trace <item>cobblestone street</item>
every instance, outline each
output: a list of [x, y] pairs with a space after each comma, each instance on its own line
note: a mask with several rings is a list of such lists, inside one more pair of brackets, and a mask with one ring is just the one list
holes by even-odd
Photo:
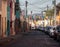
[[52, 38], [51, 38], [43, 32], [41, 31], [33, 31], [29, 33], [23, 33], [22, 37], [18, 37], [18, 38], [14, 43], [6, 45], [6, 47], [60, 47], [59, 43], [57, 42]]

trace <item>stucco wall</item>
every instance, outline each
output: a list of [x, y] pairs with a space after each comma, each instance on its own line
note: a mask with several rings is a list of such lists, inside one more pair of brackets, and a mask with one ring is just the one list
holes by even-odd
[[2, 29], [3, 37], [7, 36], [6, 35], [5, 32], [6, 34], [6, 27], [7, 29], [6, 23], [7, 25], [6, 21], [7, 23], [7, 1], [2, 0], [2, 9], [1, 13], [2, 17]]

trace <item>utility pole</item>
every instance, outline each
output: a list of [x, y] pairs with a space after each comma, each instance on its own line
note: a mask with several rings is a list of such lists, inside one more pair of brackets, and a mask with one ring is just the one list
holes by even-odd
[[31, 14], [32, 16], [32, 12], [31, 10]]
[[26, 10], [25, 14], [26, 12], [25, 16], [26, 20], [25, 18], [25, 22], [27, 22], [26, 25], [27, 30], [26, 30], [27, 32], [29, 28], [29, 24], [27, 24], [29, 21], [27, 17], [27, 6], [28, 2], [26, 0], [25, 3]]
[[54, 25], [56, 25], [56, 0], [53, 1], [54, 7]]
[[49, 16], [51, 16], [49, 12], [48, 13], [49, 9], [49, 6], [47, 4], [47, 13], [49, 20], [49, 27], [51, 24], [51, 17]]
[[31, 18], [32, 16], [32, 10], [31, 12]]
[[45, 11], [40, 12], [42, 13], [43, 21], [43, 28], [44, 26], [44, 19], [43, 12]]
[[47, 4], [47, 12], [49, 7]]
[[26, 18], [27, 16], [27, 6], [28, 2], [26, 1], [25, 1], [26, 13]]
[[[47, 4], [47, 12], [48, 12], [48, 8], [49, 8]], [[47, 13], [46, 13], [47, 16], [49, 14]]]

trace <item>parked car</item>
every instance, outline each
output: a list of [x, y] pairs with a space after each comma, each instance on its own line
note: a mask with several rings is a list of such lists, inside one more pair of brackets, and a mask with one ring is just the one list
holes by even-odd
[[32, 21], [31, 25], [31, 29], [35, 29], [35, 25]]
[[33, 29], [35, 29], [35, 25], [33, 21], [31, 19], [29, 22], [29, 26], [30, 30]]
[[57, 26], [46, 26], [48, 27], [44, 27], [46, 28], [44, 29], [46, 33], [50, 35], [52, 38], [54, 36], [54, 32], [57, 32], [56, 27]]
[[38, 30], [39, 28], [39, 30], [43, 30], [43, 27], [39, 26]]
[[43, 31], [46, 31], [46, 27], [43, 27]]
[[49, 31], [49, 35], [52, 37], [54, 37], [54, 33], [57, 33], [57, 30], [55, 26], [52, 26]]
[[45, 32], [48, 33], [50, 32], [48, 31], [52, 28], [50, 26], [46, 26], [45, 28]]
[[37, 24], [35, 27], [37, 29], [39, 29], [40, 25]]
[[55, 38], [55, 39], [60, 40], [60, 25], [59, 25], [56, 27], [57, 31], [58, 32], [54, 32]]
[[46, 28], [45, 26], [44, 31], [47, 32], [47, 27]]

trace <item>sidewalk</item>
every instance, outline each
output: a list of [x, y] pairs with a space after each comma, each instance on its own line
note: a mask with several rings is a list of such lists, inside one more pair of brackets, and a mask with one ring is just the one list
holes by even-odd
[[22, 37], [22, 35], [18, 34], [20, 35], [10, 36], [5, 38], [1, 38], [0, 41], [0, 46], [6, 45], [12, 43], [20, 37]]
[[21, 33], [16, 35], [3, 38], [0, 38], [0, 46], [3, 46], [14, 43], [15, 41], [24, 35], [29, 35], [27, 34], [31, 32], [29, 31], [27, 32], [21, 32]]

